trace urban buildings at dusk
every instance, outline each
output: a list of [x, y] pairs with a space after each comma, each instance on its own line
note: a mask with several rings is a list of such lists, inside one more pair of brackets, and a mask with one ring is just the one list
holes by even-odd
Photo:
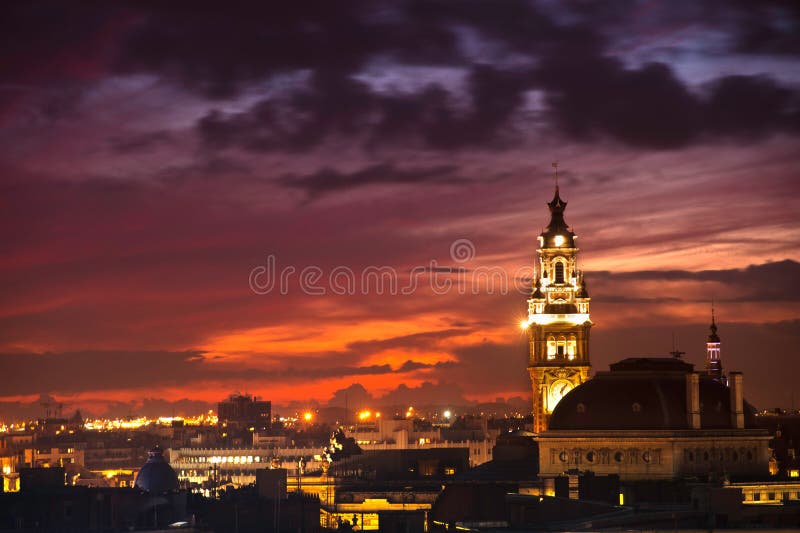
[[199, 531], [496, 531], [757, 528], [800, 528], [800, 315], [800, 174], [800, 15], [790, 3], [666, 2], [561, 3], [525, 0], [502, 2], [371, 2], [219, 5], [208, 2], [11, 3], [0, 18], [3, 64], [0, 70], [0, 271], [0, 531], [121, 531], [181, 528]]

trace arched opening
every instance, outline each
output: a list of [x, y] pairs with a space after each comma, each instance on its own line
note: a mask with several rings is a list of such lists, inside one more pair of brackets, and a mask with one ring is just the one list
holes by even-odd
[[565, 271], [563, 262], [555, 262], [555, 284], [563, 284], [565, 281]]
[[558, 339], [557, 344], [557, 352], [558, 357], [563, 358], [566, 354], [566, 348], [567, 342], [565, 337], [561, 335]]
[[547, 359], [554, 359], [556, 355], [557, 351], [557, 344], [555, 338], [551, 336], [547, 338]]
[[575, 359], [577, 352], [577, 346], [576, 337], [573, 335], [571, 335], [567, 343], [567, 351], [568, 359], [572, 360]]

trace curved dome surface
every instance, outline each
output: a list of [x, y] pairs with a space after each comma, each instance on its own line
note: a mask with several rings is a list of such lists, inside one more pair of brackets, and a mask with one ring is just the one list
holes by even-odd
[[147, 461], [142, 467], [138, 473], [135, 482], [135, 486], [141, 490], [149, 492], [154, 494], [158, 494], [179, 489], [179, 484], [177, 474], [167, 462], [164, 458], [162, 450], [158, 445], [149, 451]]
[[[612, 364], [610, 372], [600, 372], [592, 379], [575, 388], [558, 403], [549, 421], [549, 430], [605, 430], [609, 429], [628, 430], [670, 430], [689, 429], [687, 407], [686, 374], [693, 371], [693, 365], [677, 359], [659, 358], [633, 358]], [[701, 375], [699, 384], [701, 429], [732, 429], [730, 390], [726, 385], [706, 375]], [[745, 428], [755, 428], [755, 409], [745, 402]]]

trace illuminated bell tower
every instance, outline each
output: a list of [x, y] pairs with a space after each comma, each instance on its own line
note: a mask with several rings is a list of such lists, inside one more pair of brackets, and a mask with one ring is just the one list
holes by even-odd
[[707, 341], [706, 370], [707, 374], [720, 381], [724, 381], [722, 370], [721, 353], [721, 342], [717, 332], [717, 326], [715, 322], [714, 309], [712, 304], [712, 319], [710, 327], [710, 333]]
[[539, 266], [532, 293], [528, 301], [528, 318], [521, 326], [529, 332], [529, 370], [533, 391], [533, 416], [535, 434], [547, 430], [549, 417], [562, 397], [575, 387], [587, 380], [590, 367], [589, 350], [589, 334], [592, 324], [589, 313], [590, 301], [583, 276], [576, 263], [578, 249], [575, 244], [577, 237], [569, 228], [564, 219], [564, 213], [567, 203], [560, 198], [557, 180], [554, 198], [548, 205], [551, 215], [550, 223], [539, 236]]

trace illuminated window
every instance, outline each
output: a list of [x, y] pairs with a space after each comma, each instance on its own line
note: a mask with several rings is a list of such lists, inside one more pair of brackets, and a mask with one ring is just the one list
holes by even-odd
[[451, 476], [455, 474], [455, 468], [451, 467], [447, 467], [444, 469], [445, 475]]
[[564, 264], [560, 261], [555, 263], [555, 284], [563, 284], [565, 281], [565, 273]]
[[556, 352], [559, 357], [562, 359], [566, 352], [566, 339], [563, 335], [558, 338], [557, 344], [557, 348]]
[[567, 342], [567, 355], [570, 360], [574, 359], [576, 355], [577, 342], [575, 336], [571, 336]]
[[555, 338], [551, 336], [547, 340], [547, 359], [554, 359], [557, 351]]

